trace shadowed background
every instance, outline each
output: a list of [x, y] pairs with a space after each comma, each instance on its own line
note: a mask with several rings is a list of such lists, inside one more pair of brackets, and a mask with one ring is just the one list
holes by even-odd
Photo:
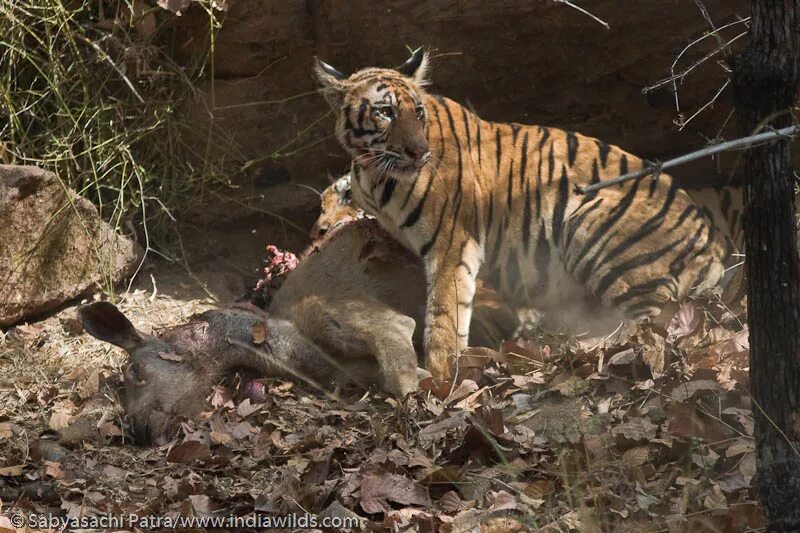
[[[570, 6], [550, 1], [406, 0], [389, 2], [320, 0], [289, 2], [281, 0], [232, 0], [215, 43], [213, 77], [202, 82], [198, 98], [184, 111], [200, 132], [214, 131], [212, 152], [240, 162], [247, 169], [234, 179], [249, 196], [263, 197], [262, 208], [291, 217], [300, 226], [309, 227], [316, 215], [314, 193], [292, 184], [307, 184], [321, 190], [327, 183], [326, 173], [342, 173], [349, 163], [333, 137], [334, 121], [309, 75], [314, 54], [348, 74], [363, 66], [394, 66], [406, 59], [409, 47], [424, 46], [433, 51], [432, 90], [469, 105], [486, 119], [558, 126], [601, 138], [645, 157], [663, 159], [702, 147], [710, 139], [717, 138], [731, 110], [729, 88], [710, 106], [679, 131], [675, 101], [671, 83], [644, 95], [642, 89], [670, 76], [670, 65], [686, 45], [711, 30], [745, 17], [746, 1], [706, 0], [707, 18], [692, 0], [619, 2], [615, 0], [582, 2], [581, 6], [611, 25], [609, 29]], [[730, 54], [721, 51], [678, 82], [681, 108], [686, 119], [712, 99], [729, 75], [720, 61]], [[201, 51], [205, 19], [190, 7], [180, 28], [180, 60], [189, 61]], [[688, 49], [675, 70], [679, 73], [745, 30], [745, 24], [736, 24]], [[687, 184], [701, 184], [717, 178], [716, 162], [706, 159], [677, 170], [674, 174]], [[223, 208], [223, 219], [234, 227], [256, 227], [264, 215]], [[735, 137], [735, 119], [730, 119], [722, 137]], [[745, 39], [739, 39], [732, 47], [736, 51]]]

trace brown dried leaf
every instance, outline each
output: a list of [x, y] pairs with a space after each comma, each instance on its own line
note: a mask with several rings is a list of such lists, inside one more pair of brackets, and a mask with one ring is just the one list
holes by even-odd
[[98, 427], [98, 431], [103, 438], [114, 437], [121, 437], [123, 434], [121, 430], [117, 425], [112, 422], [104, 422]]
[[750, 453], [745, 456], [739, 464], [739, 470], [747, 484], [750, 484], [752, 480], [756, 473], [756, 457], [755, 453]]
[[160, 358], [168, 361], [177, 362], [181, 362], [183, 361], [183, 357], [179, 355], [169, 352], [158, 352], [158, 354]]
[[744, 329], [730, 336], [730, 332], [723, 330], [725, 335], [729, 338], [717, 343], [709, 348], [709, 352], [720, 359], [724, 359], [732, 355], [748, 351], [749, 349], [749, 331], [746, 326]]
[[234, 439], [228, 434], [215, 431], [211, 431], [209, 435], [211, 441], [215, 444], [227, 445], [231, 443]]
[[647, 418], [634, 418], [626, 422], [618, 425], [612, 428], [612, 435], [617, 436], [621, 436], [630, 441], [639, 442], [648, 441], [656, 437], [657, 425], [653, 423]]
[[632, 347], [617, 353], [608, 360], [607, 365], [616, 366], [620, 366], [627, 365], [633, 362], [636, 358], [636, 352]]
[[52, 430], [57, 431], [61, 430], [67, 427], [72, 423], [73, 417], [68, 413], [60, 411], [53, 412], [49, 421], [48, 425]]
[[711, 380], [696, 380], [679, 384], [672, 390], [671, 395], [672, 399], [677, 402], [683, 402], [692, 397], [698, 393], [718, 393], [722, 392], [722, 389], [718, 382]]
[[114, 480], [123, 480], [128, 475], [128, 471], [122, 468], [112, 465], [108, 464], [103, 467], [103, 475], [107, 478]]
[[464, 502], [456, 491], [448, 491], [439, 499], [439, 504], [444, 511], [451, 513], [459, 511], [463, 508], [465, 502]]
[[639, 467], [647, 463], [649, 457], [653, 449], [649, 444], [632, 448], [624, 452], [621, 459], [623, 468], [630, 469]]
[[232, 393], [224, 387], [218, 386], [214, 386], [210, 401], [212, 407], [216, 408], [223, 407], [232, 409], [236, 406], [233, 401]]
[[733, 407], [723, 409], [722, 414], [732, 417], [734, 420], [740, 424], [745, 434], [752, 437], [754, 433], [754, 420], [752, 416], [752, 412], [750, 410]]
[[458, 385], [448, 397], [446, 401], [449, 404], [455, 402], [472, 394], [479, 390], [479, 387], [475, 381], [469, 379], [465, 379], [460, 383]]
[[466, 429], [467, 424], [463, 417], [453, 416], [429, 425], [420, 430], [418, 434], [418, 440], [421, 446], [426, 447], [431, 444], [438, 442], [444, 439], [448, 431], [455, 430], [461, 430]]
[[360, 504], [363, 510], [368, 513], [374, 513], [387, 512], [391, 509], [388, 503], [390, 501], [406, 505], [422, 505], [426, 506], [430, 504], [427, 492], [424, 488], [408, 478], [397, 474], [385, 474], [381, 475], [368, 475], [363, 477], [360, 484], [361, 492], [361, 500]]
[[717, 442], [729, 437], [731, 432], [720, 423], [710, 418], [702, 418], [693, 405], [677, 403], [669, 406], [666, 411], [669, 429], [669, 432], [674, 436], [681, 437], [686, 439], [701, 438], [709, 442]]
[[0, 467], [0, 476], [5, 476], [10, 477], [21, 476], [23, 471], [24, 465], [13, 465], [15, 466]]
[[648, 329], [644, 329], [639, 336], [642, 343], [642, 357], [644, 361], [649, 367], [654, 378], [660, 377], [664, 373], [665, 365], [665, 338]]
[[523, 492], [527, 497], [538, 500], [543, 500], [555, 492], [555, 487], [552, 481], [546, 480], [537, 480], [526, 485]]
[[252, 425], [248, 421], [243, 421], [235, 425], [231, 430], [231, 436], [236, 440], [248, 438], [252, 435], [260, 432], [260, 430]]
[[261, 345], [265, 343], [268, 337], [268, 332], [266, 322], [260, 321], [253, 324], [251, 332], [253, 343], [257, 345]]
[[667, 328], [667, 332], [670, 338], [676, 339], [680, 339], [688, 336], [695, 332], [702, 324], [704, 316], [703, 312], [692, 302], [686, 301], [677, 311], [670, 321]]
[[211, 453], [209, 447], [198, 441], [190, 440], [176, 446], [171, 449], [167, 456], [167, 461], [170, 462], [188, 464], [197, 461], [208, 462], [211, 458]]
[[709, 493], [706, 497], [704, 501], [704, 507], [707, 509], [714, 509], [727, 508], [727, 499], [718, 485], [713, 485]]
[[211, 499], [206, 495], [197, 494], [188, 496], [192, 508], [195, 514], [201, 516], [211, 516], [214, 510]]
[[572, 375], [563, 381], [551, 387], [553, 389], [559, 392], [565, 397], [572, 398], [579, 396], [588, 390], [588, 385], [586, 381], [578, 376]]
[[237, 411], [240, 416], [244, 418], [260, 410], [263, 405], [253, 405], [248, 397], [237, 405]]
[[749, 438], [740, 438], [735, 440], [733, 444], [728, 447], [725, 452], [725, 456], [729, 458], [747, 453], [751, 453], [755, 451], [755, 444], [753, 439]]
[[157, 5], [162, 8], [171, 12], [179, 16], [194, 0], [157, 0]]
[[490, 504], [489, 511], [511, 510], [516, 510], [520, 508], [514, 496], [503, 490], [495, 492], [490, 490], [487, 494], [487, 500]]
[[54, 479], [63, 479], [65, 476], [60, 463], [52, 461], [44, 461], [45, 471], [45, 475]]
[[13, 435], [13, 430], [11, 422], [0, 422], [0, 440], [11, 438]]

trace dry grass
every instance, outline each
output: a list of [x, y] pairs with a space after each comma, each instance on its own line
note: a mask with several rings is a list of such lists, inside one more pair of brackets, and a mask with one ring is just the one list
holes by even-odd
[[211, 58], [213, 42], [220, 25], [210, 0], [199, 0], [194, 3], [208, 15], [207, 53], [188, 69], [172, 61], [171, 38], [176, 22], [173, 14], [139, 0], [100, 2], [89, 0], [0, 0], [0, 162], [35, 165], [55, 172], [64, 182], [97, 205], [103, 218], [116, 227], [136, 228], [148, 245], [170, 231], [172, 216], [187, 208], [187, 198], [202, 196], [196, 193], [225, 184], [223, 173], [224, 161], [209, 161], [198, 167], [191, 163], [188, 129], [178, 113], [184, 101], [193, 96], [194, 86]]

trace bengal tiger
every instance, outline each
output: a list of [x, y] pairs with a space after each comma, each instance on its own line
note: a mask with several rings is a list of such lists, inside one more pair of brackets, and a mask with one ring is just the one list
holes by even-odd
[[453, 100], [427, 93], [428, 54], [419, 48], [398, 69], [366, 68], [347, 76], [328, 64], [316, 58], [314, 72], [323, 93], [336, 114], [336, 137], [352, 157], [351, 184], [354, 201], [377, 219], [385, 229], [424, 260], [427, 282], [425, 333], [426, 366], [437, 379], [449, 379], [457, 355], [466, 347], [477, 275], [485, 276], [498, 291], [520, 304], [553, 305], [552, 313], [558, 313], [560, 304], [586, 299], [600, 303], [603, 317], [617, 314], [637, 321], [657, 316], [665, 304], [719, 285], [729, 285], [736, 271], [725, 271], [737, 250], [728, 229], [721, 226], [667, 175], [642, 178], [584, 195], [573, 194], [573, 188], [641, 169], [647, 162], [620, 148], [597, 139], [551, 127], [487, 121]]
[[[383, 236], [384, 231], [373, 218], [366, 214], [352, 201], [351, 176], [347, 173], [334, 181], [321, 194], [321, 206], [320, 214], [311, 231], [312, 245], [303, 255], [311, 254], [323, 242], [332, 238], [336, 233], [357, 221], [367, 219], [361, 228], [371, 228], [369, 222], [373, 223], [376, 231], [370, 231], [372, 237], [364, 249], [370, 248], [368, 255], [376, 255], [389, 258], [394, 263], [402, 263], [408, 261], [408, 255], [414, 263], [419, 263], [419, 284], [425, 284], [423, 264], [411, 253], [388, 236]], [[478, 280], [477, 284], [469, 333], [471, 346], [497, 348], [501, 341], [511, 338], [518, 328], [520, 324], [516, 313], [501, 296]], [[420, 314], [410, 314], [415, 320], [424, 325], [425, 303], [423, 298], [420, 304]], [[399, 284], [417, 281], [414, 276], [409, 275], [398, 281]], [[415, 330], [414, 345], [421, 344], [422, 336]], [[406, 287], [406, 292], [413, 293], [416, 287]], [[362, 262], [364, 255], [363, 249], [357, 260]]]

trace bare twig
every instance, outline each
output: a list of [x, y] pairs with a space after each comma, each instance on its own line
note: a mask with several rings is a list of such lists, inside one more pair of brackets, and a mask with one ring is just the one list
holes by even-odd
[[133, 94], [140, 103], [145, 103], [144, 99], [140, 95], [131, 81], [121, 69], [114, 61], [99, 45], [85, 37], [78, 35], [77, 37], [85, 42], [93, 48], [100, 56], [106, 62], [115, 70], [132, 92]]
[[657, 174], [664, 170], [690, 162], [707, 156], [726, 151], [749, 147], [754, 144], [766, 141], [771, 141], [781, 138], [793, 137], [800, 134], [800, 126], [796, 125], [781, 129], [770, 131], [713, 145], [697, 151], [660, 163], [650, 164], [639, 170], [586, 186], [575, 186], [575, 194], [584, 194], [597, 191], [610, 186], [646, 176], [652, 174]]
[[596, 21], [607, 29], [610, 29], [610, 25], [606, 22], [583, 8], [575, 4], [570, 0], [552, 0], [556, 3], [560, 3], [568, 6], [588, 16]]
[[716, 30], [716, 27], [707, 10], [707, 9], [701, 0], [694, 0], [703, 17], [708, 23], [712, 30]]
[[731, 80], [729, 79], [724, 83], [710, 100], [702, 106], [693, 114], [687, 119], [679, 124], [679, 131], [681, 131], [696, 117], [706, 109], [714, 104], [721, 94], [728, 86]]
[[675, 84], [676, 81], [681, 80], [692, 71], [709, 59], [728, 48], [735, 41], [748, 33], [738, 34], [730, 40], [724, 43], [718, 48], [710, 52], [676, 75], [675, 70], [677, 64], [683, 55], [703, 40], [712, 36], [717, 37], [719, 32], [735, 25], [749, 22], [750, 18], [748, 17], [743, 19], [737, 20], [722, 26], [711, 32], [705, 34], [686, 45], [676, 57], [670, 68], [671, 72], [670, 76], [642, 89], [642, 94], [646, 94], [668, 84]]

